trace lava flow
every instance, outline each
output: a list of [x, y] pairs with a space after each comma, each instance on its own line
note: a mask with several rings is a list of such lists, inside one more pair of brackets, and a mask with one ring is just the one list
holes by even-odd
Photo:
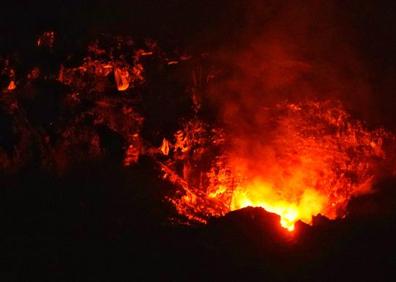
[[[374, 182], [383, 172], [382, 168], [387, 158], [386, 145], [394, 137], [383, 129], [369, 130], [359, 121], [352, 118], [338, 101], [313, 101], [295, 104], [290, 103], [281, 103], [274, 107], [261, 109], [259, 121], [254, 123], [257, 128], [254, 134], [237, 134], [219, 130], [212, 130], [197, 122], [192, 126], [188, 126], [178, 133], [175, 139], [174, 152], [182, 155], [170, 161], [164, 167], [165, 176], [180, 187], [179, 191], [170, 199], [180, 214], [190, 220], [204, 222], [210, 217], [223, 215], [228, 212], [250, 206], [263, 208], [269, 212], [279, 214], [281, 226], [292, 232], [298, 220], [311, 225], [313, 216], [320, 214], [330, 219], [344, 216], [347, 203], [352, 197], [369, 192]], [[212, 157], [209, 171], [201, 170], [203, 159], [207, 159], [210, 151], [217, 151], [218, 155]], [[179, 161], [183, 165], [182, 173], [178, 176], [171, 168], [176, 166]], [[182, 152], [176, 149], [181, 146], [180, 139], [184, 142]]]

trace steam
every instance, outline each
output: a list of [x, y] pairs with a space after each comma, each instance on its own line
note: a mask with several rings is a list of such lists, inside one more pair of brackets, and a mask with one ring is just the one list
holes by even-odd
[[[296, 1], [290, 0], [278, 4], [272, 1], [248, 1], [248, 8], [245, 12], [246, 25], [238, 40], [242, 41], [237, 49], [230, 50], [226, 47], [219, 52], [219, 57], [233, 70], [231, 74], [210, 89], [209, 97], [219, 111], [220, 120], [224, 123], [233, 140], [231, 146], [238, 151], [249, 151], [253, 148], [261, 147], [263, 140], [271, 139], [268, 128], [268, 117], [262, 111], [283, 102], [296, 103], [306, 101], [329, 100], [341, 102], [345, 108], [357, 118], [369, 123], [370, 109], [373, 94], [367, 79], [367, 71], [358, 51], [354, 46], [354, 35], [344, 15], [329, 1]], [[237, 140], [246, 140], [246, 136], [252, 136], [243, 145]]]
[[367, 74], [363, 62], [353, 44], [353, 33], [348, 27], [348, 23], [340, 12], [328, 1], [283, 1], [281, 5], [276, 5], [268, 1], [248, 1], [251, 8], [246, 11], [246, 23], [240, 35], [236, 40], [241, 47], [230, 50], [227, 46], [221, 50], [219, 55], [234, 71], [227, 79], [213, 88], [210, 94], [222, 110], [223, 119], [232, 124], [243, 122], [244, 127], [255, 126], [255, 118], [246, 118], [246, 113], [256, 112], [262, 106], [266, 106], [286, 100], [297, 101], [316, 98], [323, 99], [329, 98], [341, 100], [347, 107], [352, 109], [362, 116], [367, 114], [370, 103], [371, 90], [367, 82]]

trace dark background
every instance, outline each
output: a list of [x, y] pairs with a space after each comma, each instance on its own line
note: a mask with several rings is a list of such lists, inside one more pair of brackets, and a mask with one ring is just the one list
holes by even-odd
[[[56, 30], [60, 38], [66, 43], [70, 41], [69, 49], [78, 48], [86, 42], [101, 33], [110, 34], [126, 34], [141, 38], [155, 38], [164, 50], [180, 49], [193, 54], [217, 50], [235, 50], [242, 49], [255, 37], [259, 36], [262, 27], [266, 27], [282, 10], [291, 7], [304, 8], [315, 3], [307, 1], [304, 5], [295, 0], [281, 1], [248, 1], [234, 0], [230, 1], [220, 0], [184, 1], [180, 0], [162, 1], [157, 0], [137, 1], [120, 0], [110, 1], [105, 0], [93, 1], [67, 1], [56, 0], [52, 1], [12, 1], [2, 4], [2, 15], [0, 19], [1, 49], [5, 53], [28, 48], [36, 35], [45, 30]], [[392, 1], [330, 1], [333, 10], [330, 15], [332, 24], [349, 31], [340, 35], [340, 40], [347, 41], [356, 52], [359, 60], [363, 63], [374, 98], [370, 102], [376, 113], [371, 117], [379, 124], [394, 128], [393, 111], [395, 104], [393, 92], [396, 85], [394, 80], [396, 61], [395, 49], [396, 45], [396, 22], [393, 15], [396, 10], [396, 4]], [[310, 15], [313, 22], [327, 16], [328, 10], [316, 10], [318, 15]], [[322, 1], [320, 5], [326, 6], [326, 2]]]
[[[233, 213], [206, 226], [173, 226], [164, 223], [171, 208], [162, 201], [162, 195], [157, 188], [171, 189], [157, 179], [158, 173], [148, 159], [142, 159], [132, 172], [126, 169], [114, 169], [113, 163], [100, 163], [88, 168], [77, 168], [62, 180], [44, 172], [32, 170], [21, 173], [17, 181], [3, 182], [1, 186], [1, 233], [2, 243], [0, 253], [2, 270], [0, 277], [1, 281], [203, 281], [248, 281], [252, 280], [277, 281], [389, 281], [395, 265], [396, 206], [395, 179], [388, 179], [376, 184], [377, 193], [354, 200], [351, 204], [347, 219], [331, 222], [319, 217], [316, 227], [298, 225], [296, 234], [289, 236], [276, 228], [278, 219], [256, 208]], [[11, 1], [1, 4], [0, 17], [0, 47], [2, 53], [27, 52], [36, 35], [45, 30], [55, 30], [60, 36], [73, 38], [73, 42], [83, 41], [100, 33], [127, 34], [137, 37], [153, 37], [166, 49], [178, 48], [197, 53], [226, 48], [241, 48], [245, 42], [240, 39], [253, 35], [254, 31], [245, 31], [253, 22], [264, 25], [283, 4], [268, 0], [268, 5], [256, 5], [255, 1], [180, 1], [128, 0], [68, 1]], [[333, 1], [340, 17], [354, 33], [351, 43], [359, 52], [367, 67], [370, 82], [377, 95], [373, 106], [376, 110], [375, 120], [390, 129], [395, 129], [394, 108], [396, 104], [394, 97], [396, 66], [396, 3], [392, 1], [357, 1]]]

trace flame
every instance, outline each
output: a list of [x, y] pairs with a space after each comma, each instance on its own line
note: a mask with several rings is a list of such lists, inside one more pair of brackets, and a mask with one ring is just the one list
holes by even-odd
[[167, 156], [169, 153], [170, 148], [169, 147], [169, 141], [165, 138], [164, 137], [162, 143], [160, 147], [160, 151], [161, 151], [163, 155]]
[[[255, 122], [253, 131], [229, 132], [225, 133], [220, 129], [211, 129], [200, 122], [190, 123], [175, 133], [175, 144], [172, 148], [185, 153], [176, 160], [168, 159], [167, 176], [172, 169], [174, 176], [169, 180], [177, 184], [178, 192], [170, 199], [179, 213], [188, 219], [203, 222], [210, 217], [223, 215], [229, 212], [250, 206], [263, 208], [267, 211], [279, 215], [281, 226], [290, 231], [294, 230], [297, 220], [311, 225], [313, 217], [320, 214], [330, 219], [344, 217], [347, 204], [352, 197], [369, 192], [373, 183], [383, 172], [383, 165], [387, 159], [387, 152], [384, 145], [385, 141], [394, 142], [394, 136], [383, 129], [369, 130], [360, 122], [347, 113], [340, 102], [332, 101], [309, 101], [296, 104], [286, 102], [261, 110], [259, 118]], [[214, 155], [207, 170], [202, 168], [213, 151], [218, 152]], [[177, 172], [176, 166], [184, 165], [181, 172]]]
[[[164, 178], [175, 184], [175, 192], [167, 197], [181, 216], [189, 221], [205, 223], [209, 217], [221, 216], [229, 212], [250, 206], [262, 208], [280, 216], [280, 225], [290, 231], [294, 230], [297, 221], [312, 225], [313, 217], [319, 214], [331, 219], [344, 216], [346, 206], [351, 198], [371, 191], [372, 184], [381, 174], [389, 153], [385, 146], [387, 141], [395, 143], [394, 136], [383, 129], [369, 129], [360, 121], [353, 118], [338, 101], [302, 101], [298, 103], [283, 102], [263, 108], [261, 87], [256, 87], [260, 96], [248, 95], [229, 99], [225, 105], [221, 127], [214, 127], [199, 119], [203, 94], [209, 81], [215, 77], [216, 70], [210, 70], [205, 78], [203, 69], [199, 68], [192, 75], [192, 99], [194, 118], [183, 121], [182, 127], [173, 136], [173, 140], [163, 139], [162, 145], [153, 149], [145, 143], [140, 134], [143, 118], [126, 104], [121, 110], [117, 103], [108, 97], [95, 102], [95, 107], [91, 110], [95, 125], [105, 125], [125, 138], [124, 166], [131, 166], [138, 163], [139, 156], [144, 153], [157, 159]], [[112, 73], [117, 91], [126, 91], [144, 83], [145, 64], [141, 57], [157, 55], [155, 44], [151, 43], [148, 50], [140, 49], [134, 52], [133, 63], [121, 56], [115, 59], [111, 50], [104, 49], [96, 42], [89, 46], [87, 57], [77, 66], [60, 65], [58, 77], [59, 82], [70, 87], [73, 91], [68, 100], [72, 106], [80, 103], [80, 93], [105, 93], [112, 80], [107, 79]], [[315, 66], [295, 59], [275, 43], [264, 53], [275, 54], [274, 59], [266, 60], [263, 90], [270, 92], [284, 88], [297, 80], [298, 74], [307, 72]], [[37, 40], [37, 47], [53, 49], [55, 38], [55, 32], [45, 32]], [[92, 155], [100, 155], [100, 137], [94, 132], [89, 132], [85, 138], [92, 148]], [[80, 122], [83, 118], [77, 117], [74, 122], [79, 126], [66, 129], [62, 134], [66, 148], [69, 144], [70, 136], [79, 136]], [[3, 73], [9, 77], [8, 91], [14, 90], [22, 81], [16, 81], [14, 70], [6, 62]], [[38, 67], [33, 67], [27, 75], [28, 80], [49, 79]], [[191, 58], [183, 56], [175, 60], [164, 59], [170, 66]], [[245, 88], [236, 87], [238, 95], [244, 93]], [[124, 47], [134, 45], [126, 42]], [[133, 103], [126, 98], [125, 103]]]
[[274, 193], [274, 187], [272, 187], [270, 183], [266, 183], [261, 180], [256, 180], [248, 186], [244, 187], [239, 187], [233, 192], [233, 196], [231, 204], [231, 210], [236, 210], [247, 207], [260, 207], [265, 209], [266, 211], [277, 214], [281, 217], [280, 222], [281, 226], [290, 231], [294, 231], [294, 225], [298, 219], [308, 224], [312, 224], [312, 216], [317, 215], [323, 210], [326, 202], [326, 198], [313, 189], [305, 189], [299, 200], [292, 201], [292, 199], [286, 200], [281, 196]]
[[124, 91], [128, 89], [129, 87], [129, 75], [128, 70], [119, 68], [116, 68], [114, 71], [114, 75], [118, 91]]
[[12, 80], [11, 80], [7, 88], [8, 91], [12, 91], [16, 89], [16, 85], [14, 81]]

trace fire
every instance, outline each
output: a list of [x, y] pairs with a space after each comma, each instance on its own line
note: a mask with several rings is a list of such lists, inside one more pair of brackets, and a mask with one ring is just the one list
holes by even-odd
[[12, 80], [11, 80], [7, 88], [9, 91], [12, 91], [16, 89], [16, 85], [14, 81]]
[[[88, 146], [93, 159], [112, 151], [114, 145], [105, 137], [112, 136], [123, 150], [123, 166], [132, 166], [138, 163], [141, 155], [146, 155], [155, 160], [164, 178], [175, 184], [174, 193], [166, 197], [184, 221], [205, 223], [209, 218], [247, 207], [260, 207], [279, 216], [281, 226], [292, 232], [298, 220], [311, 225], [314, 217], [320, 214], [330, 219], [343, 218], [349, 199], [370, 192], [374, 183], [384, 171], [384, 167], [394, 168], [386, 163], [393, 152], [386, 144], [396, 144], [394, 136], [382, 128], [370, 129], [362, 122], [355, 118], [336, 100], [303, 100], [293, 103], [289, 101], [267, 104], [268, 100], [258, 95], [244, 95], [245, 87], [237, 91], [239, 95], [226, 97], [219, 120], [213, 118], [209, 124], [204, 105], [208, 82], [216, 77], [216, 70], [209, 70], [205, 80], [201, 67], [193, 71], [191, 82], [191, 108], [193, 115], [180, 120], [180, 126], [170, 139], [168, 131], [161, 145], [153, 147], [151, 141], [144, 140], [142, 132], [144, 118], [138, 110], [148, 106], [134, 107], [143, 100], [140, 91], [144, 91], [145, 76], [146, 63], [143, 57], [152, 56], [168, 66], [178, 64], [190, 57], [164, 58], [155, 43], [146, 43], [145, 49], [136, 49], [130, 40], [120, 40], [118, 48], [133, 56], [114, 56], [112, 49], [108, 50], [97, 40], [88, 47], [87, 56], [77, 64], [61, 64], [57, 75], [49, 75], [37, 65], [27, 72], [27, 81], [56, 79], [72, 92], [64, 99], [71, 112], [86, 104], [89, 108], [75, 117], [59, 129], [60, 141], [56, 143], [54, 162], [61, 168], [74, 161], [69, 151]], [[275, 75], [291, 66], [294, 71], [309, 69], [310, 66], [283, 57], [283, 52], [280, 48], [274, 73], [268, 73], [269, 81], [256, 88], [266, 91], [288, 84], [284, 81], [285, 77]], [[23, 80], [17, 80], [15, 69], [7, 58], [2, 73], [8, 83], [1, 90], [5, 92], [23, 88]], [[46, 32], [38, 38], [36, 46], [54, 51], [55, 32]], [[116, 96], [106, 95], [116, 90], [124, 93]], [[43, 144], [50, 142], [46, 134]], [[280, 64], [282, 71], [278, 71], [278, 62], [286, 62]], [[87, 122], [92, 128], [87, 130]], [[160, 131], [154, 130], [156, 137]]]
[[117, 88], [120, 91], [124, 91], [128, 89], [129, 87], [129, 75], [128, 71], [120, 68], [116, 68], [114, 71], [114, 77], [116, 82]]
[[247, 187], [239, 187], [233, 192], [233, 196], [231, 204], [231, 210], [236, 210], [247, 207], [263, 207], [266, 211], [277, 214], [281, 217], [280, 222], [281, 226], [290, 231], [294, 231], [294, 224], [299, 220], [308, 223], [312, 223], [312, 216], [320, 213], [323, 209], [325, 205], [326, 199], [324, 195], [321, 195], [313, 189], [306, 189], [297, 201], [283, 199], [280, 195], [276, 195], [273, 188], [270, 183], [266, 183], [260, 180], [256, 180]]
[[169, 147], [169, 141], [165, 138], [163, 138], [162, 145], [161, 143], [160, 150], [162, 153], [163, 154], [167, 156], [169, 153], [170, 148]]
[[[311, 225], [313, 217], [320, 214], [330, 219], [334, 219], [344, 216], [348, 201], [353, 197], [369, 192], [374, 182], [382, 174], [382, 166], [387, 159], [386, 142], [394, 139], [393, 135], [383, 129], [369, 130], [360, 122], [347, 113], [339, 101], [309, 101], [298, 103], [280, 103], [274, 107], [263, 108], [252, 124], [252, 130], [244, 128], [240, 132], [212, 129], [200, 122], [190, 123], [183, 129], [175, 133], [173, 148], [179, 148], [180, 153], [177, 159], [170, 158], [167, 163], [167, 177], [180, 188], [174, 197], [169, 197], [179, 213], [188, 219], [203, 222], [210, 217], [223, 215], [228, 212], [248, 207], [261, 207], [280, 216], [280, 225], [292, 232], [298, 220]], [[179, 177], [169, 177], [171, 170]], [[204, 163], [208, 164], [210, 158], [209, 168], [205, 168]], [[176, 168], [183, 164], [179, 173]]]

